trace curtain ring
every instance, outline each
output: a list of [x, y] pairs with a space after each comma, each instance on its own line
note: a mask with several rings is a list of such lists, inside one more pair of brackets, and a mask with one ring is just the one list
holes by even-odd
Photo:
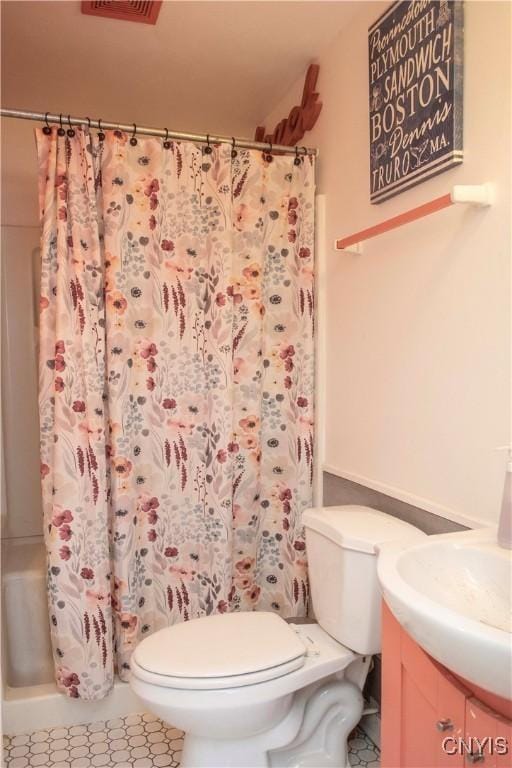
[[65, 131], [63, 127], [62, 126], [62, 114], [60, 114], [59, 117], [59, 123], [60, 127], [58, 128], [57, 133], [59, 136], [63, 136], [65, 135]]
[[45, 113], [45, 117], [44, 119], [46, 124], [43, 128], [42, 130], [45, 135], [51, 135], [51, 128], [48, 122], [48, 112]]
[[67, 131], [67, 135], [71, 138], [75, 136], [75, 132], [72, 126], [71, 121], [69, 113], [67, 118], [69, 127]]
[[90, 132], [91, 125], [91, 121], [89, 117], [86, 117], [86, 118], [88, 125], [88, 129]]
[[168, 134], [168, 130], [169, 129], [165, 128], [166, 135], [163, 143], [163, 147], [166, 149], [170, 149], [171, 145], [171, 142], [169, 141]]
[[236, 138], [232, 137], [232, 141], [231, 158], [234, 159], [237, 157], [237, 151], [235, 147], [236, 146], [235, 139]]
[[299, 147], [297, 146], [295, 146], [295, 154], [294, 165], [296, 165], [297, 166], [301, 164], [301, 160], [299, 156]]
[[269, 163], [273, 161], [272, 151], [273, 147], [272, 142], [269, 142], [269, 146], [266, 156], [264, 153], [264, 158], [265, 158], [268, 163], [269, 161]]
[[207, 145], [204, 149], [204, 153], [209, 155], [210, 154], [214, 151], [210, 145], [210, 135], [206, 133]]
[[304, 157], [307, 157], [308, 155], [308, 150], [306, 146], [303, 146], [302, 149], [303, 149]]
[[136, 136], [136, 134], [137, 128], [135, 123], [133, 123], [133, 131], [131, 139], [130, 137], [130, 142], [129, 142], [131, 146], [136, 146], [138, 142]]
[[98, 132], [98, 138], [100, 142], [103, 142], [105, 138], [105, 134], [102, 128], [101, 122], [102, 122], [100, 118], [98, 121], [99, 134]]

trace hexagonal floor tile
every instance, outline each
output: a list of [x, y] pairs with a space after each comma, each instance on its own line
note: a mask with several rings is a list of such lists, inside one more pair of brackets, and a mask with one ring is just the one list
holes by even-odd
[[[62, 727], [9, 737], [4, 735], [3, 742], [3, 764], [7, 768], [115, 768], [179, 768], [183, 743], [183, 733], [150, 713], [134, 713], [124, 717], [66, 728]], [[380, 761], [380, 752], [361, 729], [357, 728], [349, 742], [349, 759], [352, 766], [359, 768], [378, 768]]]
[[183, 742], [182, 732], [161, 721], [154, 715], [147, 713], [135, 713], [123, 717], [76, 726], [56, 728], [3, 738], [3, 764], [7, 768], [86, 768], [164, 768], [168, 766], [178, 766]]
[[379, 768], [380, 764], [380, 751], [361, 728], [357, 727], [348, 743], [349, 749], [349, 759], [350, 765], [359, 768]]

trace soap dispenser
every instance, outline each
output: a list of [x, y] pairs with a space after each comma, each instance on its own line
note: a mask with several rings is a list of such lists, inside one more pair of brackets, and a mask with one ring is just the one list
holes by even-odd
[[508, 450], [508, 460], [506, 470], [498, 529], [498, 545], [504, 548], [512, 549], [512, 446], [503, 446], [500, 450]]

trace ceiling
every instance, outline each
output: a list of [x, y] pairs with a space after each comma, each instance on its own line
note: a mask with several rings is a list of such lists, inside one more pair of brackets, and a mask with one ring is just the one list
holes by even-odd
[[[6, 107], [80, 115], [108, 120], [162, 126], [179, 130], [249, 136], [306, 69], [357, 11], [357, 1], [324, 2], [320, 0], [297, 2], [264, 1], [206, 2], [168, 0], [164, 2], [156, 26], [82, 15], [78, 0], [60, 2], [8, 0], [1, 3], [2, 33], [2, 105]], [[11, 185], [17, 206], [26, 184], [25, 176], [33, 172], [32, 137], [33, 124], [3, 120], [4, 170], [6, 183]], [[31, 142], [23, 154], [20, 143]], [[12, 210], [6, 218], [10, 224]]]

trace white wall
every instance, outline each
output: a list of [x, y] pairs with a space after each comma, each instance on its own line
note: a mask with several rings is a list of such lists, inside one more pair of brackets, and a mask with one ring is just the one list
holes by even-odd
[[38, 308], [39, 290], [39, 227], [1, 226], [2, 270], [2, 445], [8, 448], [3, 455], [4, 473], [2, 515], [2, 538], [19, 538], [43, 535], [40, 478], [37, 364], [37, 332], [35, 326]]
[[[351, 23], [318, 59], [321, 68], [318, 86], [324, 106], [318, 124], [304, 141], [319, 148], [318, 191], [326, 195], [326, 239], [328, 243], [448, 192], [453, 184], [492, 182], [496, 186], [497, 204], [485, 211], [456, 206], [365, 243], [362, 257], [329, 251], [326, 255], [326, 380], [325, 469], [459, 522], [476, 525], [497, 521], [506, 457], [494, 447], [511, 442], [510, 101], [510, 3], [490, 2], [465, 2], [464, 137], [465, 157], [464, 164], [378, 206], [369, 204], [369, 164], [367, 28], [389, 4], [377, 2], [364, 3]], [[301, 81], [265, 121], [271, 129], [300, 99]]]

